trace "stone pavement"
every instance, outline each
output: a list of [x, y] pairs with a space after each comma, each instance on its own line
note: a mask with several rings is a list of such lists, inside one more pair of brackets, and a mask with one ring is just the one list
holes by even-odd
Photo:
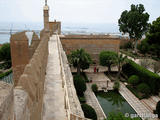
[[91, 86], [93, 84], [87, 83], [87, 90], [85, 92], [85, 96], [87, 104], [88, 104], [94, 108], [96, 112], [97, 116], [97, 119], [100, 120], [104, 120], [105, 117], [106, 119], [105, 112], [104, 114], [103, 110], [100, 105], [96, 97], [93, 92], [92, 93]]
[[[125, 99], [132, 107], [137, 113], [137, 114], [141, 115], [145, 115], [143, 114], [148, 115], [153, 115], [153, 113], [149, 110], [151, 109], [149, 109], [143, 104], [142, 103], [137, 97], [134, 97], [136, 96], [132, 94], [126, 87], [123, 83], [121, 83], [119, 93], [120, 91], [120, 93]], [[155, 118], [156, 119], [151, 118], [153, 119], [147, 119], [150, 120], [158, 120]], [[145, 120], [145, 118], [141, 118], [144, 120]]]
[[[98, 90], [113, 90], [113, 82], [111, 82], [111, 81], [104, 73], [100, 72], [98, 73], [86, 73], [88, 77], [89, 80], [92, 80], [92, 84], [97, 84], [98, 88]], [[107, 80], [108, 82], [108, 88], [107, 85]]]
[[47, 68], [46, 72], [46, 76], [44, 88], [44, 94], [43, 115], [43, 120], [66, 120], [66, 113], [64, 107], [65, 107], [64, 102], [64, 91], [62, 87], [62, 80], [60, 70], [60, 63], [58, 49], [57, 44], [57, 40], [56, 35], [54, 35], [50, 38], [49, 43], [49, 52]]
[[157, 102], [160, 101], [160, 98], [157, 96], [151, 96], [150, 98], [146, 99], [142, 99], [141, 102], [152, 112], [154, 112], [152, 111], [156, 109]]

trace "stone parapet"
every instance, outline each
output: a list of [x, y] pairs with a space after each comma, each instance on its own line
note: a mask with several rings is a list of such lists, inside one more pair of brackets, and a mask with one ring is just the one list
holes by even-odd
[[13, 95], [13, 86], [10, 84], [8, 84], [4, 82], [0, 81], [0, 120], [13, 120], [14, 118], [14, 110], [13, 106], [14, 108]]
[[28, 103], [29, 99], [28, 101], [29, 98], [27, 92], [26, 92], [20, 88], [15, 88], [14, 91], [14, 120], [30, 120], [30, 112], [28, 107]]
[[58, 42], [58, 46], [60, 57], [61, 67], [61, 71], [63, 82], [63, 86], [61, 87], [64, 87], [65, 91], [65, 107], [67, 111], [67, 114], [68, 120], [90, 120], [86, 118], [85, 118], [79, 101], [77, 96], [73, 81], [73, 77], [69, 66], [67, 58], [62, 46], [61, 42], [59, 38], [59, 36], [57, 36]]
[[[46, 68], [48, 56], [48, 37], [45, 36], [45, 33], [44, 36], [42, 36], [41, 40], [28, 64], [25, 66], [23, 74], [21, 75], [16, 88], [22, 88], [20, 89], [15, 89], [15, 106], [16, 104], [15, 111], [15, 115], [17, 118], [19, 120], [21, 119], [21, 117], [25, 120], [41, 120], [42, 104], [43, 96], [44, 84]], [[22, 113], [21, 116], [18, 116], [19, 113]]]

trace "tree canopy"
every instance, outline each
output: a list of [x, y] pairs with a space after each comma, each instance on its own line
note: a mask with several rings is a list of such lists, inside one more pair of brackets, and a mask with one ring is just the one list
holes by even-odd
[[7, 61], [11, 60], [11, 55], [10, 48], [10, 44], [8, 43], [3, 44], [0, 48], [0, 60], [3, 61]]
[[108, 68], [108, 72], [112, 71], [111, 70], [111, 65], [116, 63], [117, 62], [117, 58], [118, 54], [112, 51], [102, 51], [99, 56], [100, 65], [105, 66], [109, 67]]
[[92, 60], [89, 54], [83, 49], [78, 49], [74, 51], [73, 50], [69, 56], [68, 54], [69, 61], [73, 66], [77, 68], [77, 72], [80, 76], [80, 69], [84, 70], [85, 69], [89, 68], [89, 66], [92, 62]]
[[142, 4], [136, 5], [132, 4], [130, 9], [128, 12], [127, 10], [123, 11], [119, 20], [118, 19], [119, 28], [120, 32], [127, 33], [129, 34], [130, 39], [136, 40], [135, 41], [135, 50], [136, 48], [137, 40], [141, 39], [144, 34], [145, 34], [148, 29], [149, 23], [148, 24], [149, 16], [149, 15], [146, 11], [145, 13], [145, 9], [143, 5]]
[[11, 58], [10, 45], [9, 43], [7, 43], [3, 44], [0, 48], [0, 61], [4, 61], [4, 63], [0, 66], [3, 66], [4, 69], [7, 69], [11, 67]]
[[149, 31], [149, 32], [146, 37], [146, 41], [149, 45], [149, 49], [152, 54], [156, 54], [158, 58], [159, 56], [160, 58], [160, 17], [158, 17], [155, 21], [154, 20], [150, 26]]

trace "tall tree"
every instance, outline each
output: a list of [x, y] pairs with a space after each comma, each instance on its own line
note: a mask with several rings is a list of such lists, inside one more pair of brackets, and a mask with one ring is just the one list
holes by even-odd
[[131, 8], [128, 12], [127, 10], [123, 11], [119, 20], [118, 19], [119, 28], [120, 32], [127, 33], [129, 34], [130, 39], [134, 40], [134, 49], [136, 53], [137, 50], [137, 41], [142, 38], [142, 37], [148, 29], [149, 23], [148, 24], [149, 16], [149, 15], [146, 11], [145, 13], [145, 9], [143, 5], [142, 4], [136, 5], [132, 4], [131, 7]]
[[77, 68], [77, 73], [79, 76], [82, 68], [83, 70], [89, 68], [89, 66], [92, 62], [90, 55], [83, 49], [78, 49], [74, 51], [73, 50], [69, 56], [68, 54], [69, 61], [73, 66]]
[[149, 45], [150, 49], [150, 51], [152, 54], [156, 54], [159, 59], [160, 57], [160, 17], [158, 17], [155, 21], [154, 20], [150, 26], [149, 31], [149, 32], [146, 37], [146, 41]]

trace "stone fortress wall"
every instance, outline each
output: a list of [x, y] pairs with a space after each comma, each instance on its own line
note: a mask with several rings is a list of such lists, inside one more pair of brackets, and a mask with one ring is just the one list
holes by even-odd
[[41, 114], [42, 110], [43, 90], [47, 62], [48, 56], [48, 38], [46, 34], [42, 33], [41, 32], [41, 36], [40, 40], [39, 40], [37, 35], [33, 34], [32, 42], [31, 46], [28, 46], [28, 40], [26, 36], [25, 37], [25, 32], [20, 32], [22, 33], [17, 33], [11, 36], [11, 43], [12, 65], [13, 72], [14, 78], [14, 85], [12, 85], [2, 82], [0, 84], [1, 93], [0, 94], [0, 109], [3, 111], [0, 111], [0, 120], [41, 120], [42, 115]]
[[60, 38], [64, 49], [66, 52], [66, 54], [68, 54], [72, 51], [77, 49], [84, 48], [91, 56], [93, 60], [93, 61], [97, 62], [99, 57], [99, 53], [104, 50], [115, 51], [115, 52], [119, 52], [120, 41], [122, 41], [118, 38], [115, 38], [108, 35], [62, 35]]

